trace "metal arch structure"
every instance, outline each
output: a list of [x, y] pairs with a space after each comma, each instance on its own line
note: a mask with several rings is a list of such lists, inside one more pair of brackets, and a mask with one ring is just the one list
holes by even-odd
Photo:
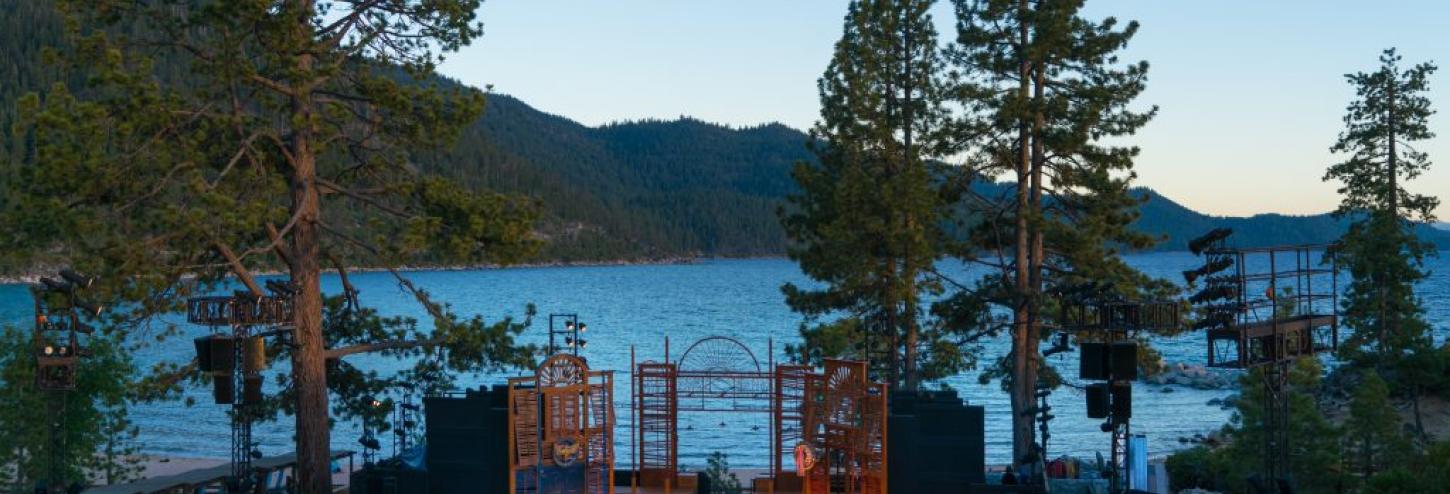
[[[678, 420], [680, 412], [757, 412], [770, 414], [771, 462], [767, 492], [792, 491], [811, 493], [886, 494], [886, 428], [888, 408], [887, 385], [869, 382], [865, 361], [827, 360], [823, 374], [806, 365], [776, 364], [773, 359], [773, 342], [769, 343], [771, 357], [765, 367], [743, 343], [730, 337], [714, 336], [695, 341], [678, 360], [670, 360], [669, 341], [666, 337], [664, 362], [632, 362], [635, 372], [632, 405], [636, 426], [635, 446], [638, 486], [673, 491], [678, 467]], [[799, 453], [804, 448], [821, 460], [808, 468], [786, 471], [787, 458]]]
[[[744, 344], [733, 338], [721, 336], [710, 336], [697, 341], [690, 346], [679, 359], [678, 364], [682, 369], [722, 372], [761, 372], [761, 367], [759, 361], [755, 356]], [[743, 365], [746, 361], [735, 357], [745, 356], [749, 358], [749, 365]]]
[[[634, 451], [636, 462], [638, 485], [672, 492], [677, 485], [679, 431], [678, 420], [681, 412], [766, 413], [771, 417], [772, 478], [778, 478], [782, 468], [781, 456], [784, 446], [779, 441], [783, 430], [799, 431], [799, 424], [792, 427], [782, 424], [782, 418], [798, 416], [798, 403], [792, 411], [782, 412], [782, 408], [791, 406], [789, 399], [784, 402], [777, 392], [780, 370], [774, 366], [773, 358], [764, 366], [752, 351], [737, 339], [723, 336], [709, 336], [696, 341], [676, 360], [671, 360], [669, 340], [665, 339], [664, 361], [634, 362], [632, 411], [635, 421]], [[768, 350], [773, 356], [773, 341]]]
[[613, 408], [613, 373], [609, 371], [591, 371], [581, 358], [567, 354], [557, 354], [543, 361], [532, 376], [508, 379], [508, 440], [509, 492], [516, 494], [551, 492], [573, 492], [587, 494], [612, 494], [614, 465], [613, 430], [615, 420]]
[[823, 374], [807, 374], [805, 378], [806, 398], [803, 402], [803, 435], [799, 448], [810, 448], [816, 461], [804, 469], [802, 494], [885, 494], [887, 490], [887, 441], [888, 385], [868, 381], [866, 362], [827, 359]]
[[690, 346], [675, 364], [676, 372], [676, 400], [681, 411], [710, 412], [768, 412], [773, 397], [772, 376], [769, 371], [763, 371], [759, 361], [745, 345], [731, 337], [711, 336], [699, 340]]

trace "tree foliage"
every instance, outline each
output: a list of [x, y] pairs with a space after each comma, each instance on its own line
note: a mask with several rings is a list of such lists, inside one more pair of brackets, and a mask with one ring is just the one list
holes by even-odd
[[[75, 41], [59, 58], [89, 82], [84, 91], [73, 92], [61, 84], [21, 99], [18, 123], [23, 151], [4, 171], [7, 188], [0, 214], [7, 263], [20, 266], [68, 263], [105, 281], [95, 292], [117, 311], [111, 323], [134, 323], [181, 310], [187, 297], [214, 291], [231, 278], [253, 293], [263, 292], [251, 273], [261, 269], [281, 269], [296, 286], [290, 346], [278, 352], [291, 362], [285, 385], [296, 421], [302, 492], [327, 491], [328, 389], [345, 394], [342, 386], [380, 387], [397, 382], [357, 373], [338, 380], [348, 367], [327, 365], [362, 352], [411, 359], [427, 348], [446, 348], [446, 369], [466, 372], [525, 361], [511, 338], [522, 328], [508, 320], [492, 325], [450, 314], [399, 274], [398, 281], [426, 306], [436, 322], [430, 331], [395, 322], [381, 326], [358, 311], [329, 320], [318, 279], [324, 264], [345, 271], [344, 259], [368, 259], [370, 264], [392, 266], [427, 258], [456, 263], [514, 263], [537, 250], [532, 228], [537, 209], [531, 199], [472, 190], [420, 169], [414, 156], [443, 148], [483, 110], [483, 93], [429, 77], [441, 53], [455, 51], [481, 34], [477, 0], [375, 2], [346, 0], [136, 1], [59, 1]], [[179, 362], [151, 381], [161, 388], [182, 379], [189, 366]], [[134, 326], [121, 326], [139, 338], [176, 334], [174, 326], [151, 335]], [[158, 59], [180, 74], [158, 76]]]
[[1391, 48], [1381, 55], [1378, 70], [1345, 75], [1347, 80], [1356, 90], [1357, 98], [1346, 107], [1345, 128], [1330, 151], [1346, 156], [1344, 161], [1331, 165], [1323, 178], [1340, 182], [1341, 203], [1335, 214], [1352, 222], [1333, 252], [1340, 265], [1348, 269], [1351, 279], [1343, 301], [1343, 322], [1354, 331], [1341, 343], [1340, 356], [1359, 367], [1395, 375], [1396, 391], [1410, 396], [1414, 402], [1417, 427], [1424, 433], [1419, 408], [1419, 395], [1442, 384], [1444, 376], [1425, 371], [1444, 367], [1414, 286], [1426, 277], [1424, 258], [1435, 253], [1434, 246], [1420, 239], [1415, 228], [1433, 222], [1438, 198], [1409, 192], [1404, 184], [1425, 172], [1431, 164], [1427, 154], [1414, 148], [1415, 143], [1434, 138], [1427, 121], [1433, 113], [1427, 95], [1429, 77], [1437, 68], [1428, 62], [1401, 69], [1401, 57]]
[[1157, 108], [1137, 109], [1130, 106], [1145, 87], [1147, 62], [1120, 64], [1117, 54], [1137, 33], [1136, 21], [1122, 25], [1113, 17], [1094, 22], [1081, 16], [1082, 1], [1034, 2], [1023, 0], [958, 0], [958, 34], [949, 54], [953, 69], [952, 101], [964, 110], [953, 122], [953, 137], [968, 158], [967, 176], [1005, 176], [1015, 184], [1001, 195], [972, 195], [963, 207], [977, 216], [951, 254], [967, 262], [988, 266], [994, 273], [951, 294], [937, 309], [948, 318], [991, 331], [1011, 329], [1013, 349], [984, 379], [1001, 377], [1013, 400], [1014, 457], [1024, 458], [1031, 452], [1034, 436], [1032, 417], [1023, 412], [1033, 405], [1038, 379], [1055, 380], [1038, 351], [1044, 327], [1052, 324], [1054, 293], [1083, 292], [1082, 299], [1145, 301], [1169, 292], [1169, 284], [1145, 276], [1119, 258], [1121, 251], [1150, 248], [1156, 239], [1133, 229], [1143, 197], [1132, 192], [1133, 164], [1138, 148], [1111, 144], [1112, 138], [1130, 135], [1149, 121]]
[[899, 388], [914, 389], [924, 380], [947, 376], [962, 368], [961, 348], [944, 333], [927, 327], [924, 300], [941, 292], [941, 283], [932, 272], [939, 257], [952, 185], [939, 180], [929, 159], [941, 151], [940, 51], [928, 9], [932, 2], [916, 0], [864, 0], [851, 3], [831, 63], [818, 82], [822, 107], [821, 119], [812, 131], [812, 146], [819, 163], [801, 162], [791, 174], [800, 188], [781, 212], [782, 221], [791, 244], [787, 252], [821, 288], [815, 289], [788, 284], [783, 287], [790, 308], [808, 317], [809, 324], [802, 327], [803, 347], [791, 349], [798, 357], [851, 356], [872, 361], [874, 371]]
[[[1226, 492], [1249, 492], [1248, 479], [1261, 473], [1264, 463], [1264, 446], [1268, 431], [1265, 424], [1266, 376], [1263, 368], [1255, 368], [1240, 379], [1241, 390], [1234, 401], [1234, 412], [1222, 435], [1228, 441], [1226, 445], [1216, 448], [1199, 446], [1174, 454], [1167, 463], [1175, 489], [1197, 487]], [[1289, 452], [1290, 476], [1299, 492], [1339, 492], [1353, 481], [1342, 466], [1342, 431], [1321, 412], [1316, 399], [1321, 382], [1322, 368], [1315, 358], [1300, 358], [1291, 365], [1285, 390], [1289, 409], [1289, 435], [1292, 439], [1292, 448]]]
[[[132, 479], [140, 473], [136, 427], [128, 418], [128, 407], [134, 391], [127, 386], [138, 373], [120, 337], [98, 335], [90, 337], [84, 344], [92, 353], [80, 359], [76, 371], [76, 388], [71, 391], [45, 391], [37, 388], [35, 348], [31, 332], [7, 327], [0, 331], [0, 490], [7, 492], [29, 492], [38, 484], [51, 483], [62, 486], [118, 483]], [[59, 432], [60, 437], [51, 437], [53, 424]]]

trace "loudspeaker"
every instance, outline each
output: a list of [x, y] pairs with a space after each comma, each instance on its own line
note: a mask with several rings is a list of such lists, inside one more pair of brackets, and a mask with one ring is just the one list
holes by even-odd
[[265, 341], [262, 337], [256, 336], [247, 337], [243, 342], [243, 369], [247, 372], [259, 372], [264, 369], [266, 360]]
[[220, 376], [215, 376], [213, 380], [214, 388], [214, 400], [215, 404], [232, 404], [234, 401], [234, 382], [231, 375], [224, 375]]
[[1110, 397], [1107, 383], [1092, 383], [1087, 385], [1086, 390], [1087, 415], [1089, 418], [1098, 419], [1107, 418], [1109, 414], [1109, 409]]
[[1121, 421], [1129, 419], [1132, 415], [1131, 395], [1132, 389], [1131, 385], [1126, 383], [1119, 383], [1111, 385], [1111, 409], [1114, 420]]
[[1108, 349], [1106, 344], [1097, 342], [1082, 342], [1080, 346], [1080, 379], [1087, 380], [1108, 380], [1109, 376], [1107, 371]]
[[212, 371], [218, 374], [225, 375], [231, 375], [235, 369], [235, 338], [228, 336], [215, 335], [209, 338], [210, 345], [211, 363]]
[[1112, 343], [1110, 352], [1110, 372], [1112, 380], [1133, 380], [1137, 378], [1137, 341], [1119, 341]]
[[253, 405], [261, 403], [263, 399], [262, 386], [262, 376], [258, 375], [251, 375], [243, 377], [243, 391], [242, 396], [244, 404]]
[[198, 368], [201, 372], [208, 373], [213, 371], [211, 347], [211, 336], [207, 336], [194, 339]]

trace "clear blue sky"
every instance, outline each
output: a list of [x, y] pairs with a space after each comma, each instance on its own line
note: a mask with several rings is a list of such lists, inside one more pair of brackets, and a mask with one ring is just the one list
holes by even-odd
[[[1342, 79], [1343, 73], [1372, 69], [1382, 48], [1397, 46], [1408, 62], [1434, 60], [1443, 67], [1432, 81], [1431, 98], [1439, 111], [1430, 124], [1442, 136], [1420, 146], [1439, 164], [1409, 188], [1450, 200], [1450, 3], [1442, 0], [1365, 2], [1332, 0], [1272, 1], [1088, 0], [1088, 16], [1138, 20], [1143, 27], [1124, 57], [1151, 62], [1149, 88], [1140, 101], [1161, 106], [1159, 117], [1130, 141], [1144, 149], [1137, 166], [1141, 182], [1196, 210], [1228, 216], [1272, 212], [1301, 214], [1328, 211], [1337, 204], [1336, 185], [1320, 181], [1352, 91]], [[484, 38], [447, 60], [440, 71], [475, 86], [491, 85], [540, 109], [592, 125], [630, 119], [691, 117], [738, 126], [778, 121], [803, 130], [816, 121], [818, 106], [815, 82], [826, 65], [845, 10], [845, 0], [733, 0], [723, 1], [615, 0], [611, 1], [487, 0], [479, 13], [486, 26]], [[944, 41], [950, 39], [953, 19], [949, 2], [939, 2], [934, 15]], [[1449, 205], [1439, 215], [1450, 216]]]

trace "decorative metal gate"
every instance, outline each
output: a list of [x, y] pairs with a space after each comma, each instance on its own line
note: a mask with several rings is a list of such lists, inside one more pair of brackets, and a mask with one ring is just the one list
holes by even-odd
[[866, 363], [857, 361], [826, 360], [824, 374], [809, 374], [805, 376], [805, 397], [803, 411], [803, 442], [796, 447], [809, 450], [798, 453], [798, 457], [807, 457], [815, 460], [797, 467], [805, 472], [803, 492], [809, 494], [885, 494], [887, 477], [886, 464], [887, 455], [886, 444], [887, 388], [885, 384], [871, 383], [867, 376]]
[[615, 419], [612, 405], [613, 375], [611, 371], [590, 371], [586, 363], [578, 357], [560, 354], [549, 358], [537, 370], [535, 376], [509, 379], [509, 443], [510, 491], [514, 493], [563, 494], [613, 494], [614, 453], [613, 448], [613, 427]]

